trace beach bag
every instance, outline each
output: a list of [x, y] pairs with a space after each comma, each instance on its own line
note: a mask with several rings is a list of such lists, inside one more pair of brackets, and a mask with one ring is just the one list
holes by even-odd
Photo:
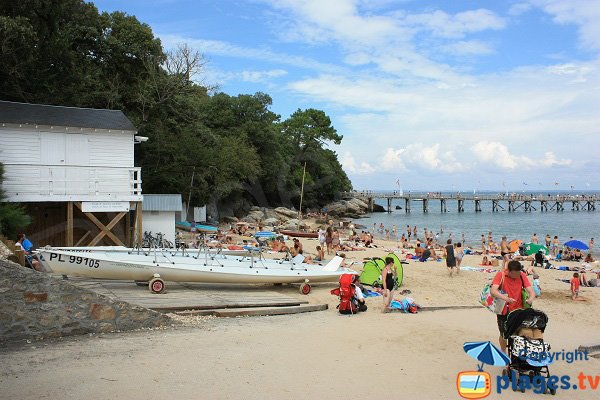
[[524, 283], [522, 275], [521, 274], [522, 288], [521, 294], [522, 302], [522, 307], [525, 309], [533, 307], [526, 301], [530, 298], [529, 293], [524, 286]]
[[[498, 298], [494, 298], [491, 294], [491, 289], [492, 283], [487, 283], [484, 287], [480, 295], [479, 303], [488, 309], [489, 311], [499, 315], [503, 314], [504, 309], [506, 305], [506, 301]], [[504, 275], [503, 273], [502, 276], [500, 287], [502, 287]], [[501, 290], [499, 291], [503, 294], [506, 294]]]

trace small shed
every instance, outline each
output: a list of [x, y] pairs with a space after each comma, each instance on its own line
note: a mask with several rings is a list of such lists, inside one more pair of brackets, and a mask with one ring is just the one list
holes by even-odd
[[159, 232], [163, 234], [164, 238], [174, 243], [175, 239], [175, 231], [176, 213], [182, 213], [182, 198], [181, 194], [143, 194], [142, 217], [142, 224], [144, 232], [150, 232], [154, 235]]

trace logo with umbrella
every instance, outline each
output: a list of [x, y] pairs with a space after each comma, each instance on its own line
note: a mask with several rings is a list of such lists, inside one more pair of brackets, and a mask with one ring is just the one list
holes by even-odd
[[472, 399], [480, 399], [488, 396], [491, 392], [491, 378], [488, 372], [483, 371], [483, 365], [486, 364], [494, 366], [506, 366], [510, 363], [510, 359], [499, 349], [489, 341], [483, 342], [468, 342], [464, 343], [463, 348], [466, 353], [480, 362], [477, 366], [477, 371], [463, 371], [458, 374], [456, 383], [458, 392], [463, 398]]

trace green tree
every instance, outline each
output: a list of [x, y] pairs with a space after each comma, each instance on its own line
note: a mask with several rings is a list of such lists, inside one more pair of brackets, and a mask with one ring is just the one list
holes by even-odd
[[304, 205], [311, 207], [317, 207], [334, 199], [336, 194], [342, 191], [351, 189], [351, 183], [338, 161], [336, 153], [324, 147], [332, 144], [339, 145], [343, 138], [331, 124], [330, 118], [321, 110], [311, 109], [303, 110], [299, 109], [281, 124], [281, 131], [286, 143], [286, 151], [288, 159], [289, 172], [284, 184], [289, 194], [288, 200], [292, 205], [297, 206], [300, 197], [302, 177], [304, 173], [304, 166], [306, 162], [306, 170], [304, 190]]
[[30, 224], [31, 220], [22, 207], [13, 203], [9, 203], [5, 202], [6, 198], [5, 194], [2, 188], [2, 184], [4, 176], [4, 165], [0, 162], [0, 232], [10, 238], [14, 238], [18, 232], [19, 229], [23, 229]]
[[285, 121], [280, 122], [280, 116], [270, 110], [272, 99], [266, 93], [244, 94], [233, 96], [222, 93], [211, 94], [215, 88], [201, 81], [205, 58], [184, 44], [165, 52], [149, 26], [122, 12], [100, 13], [93, 4], [78, 0], [23, 0], [18, 2], [0, 1], [0, 98], [7, 100], [82, 107], [121, 109], [132, 120], [140, 135], [149, 137], [149, 141], [136, 147], [136, 164], [142, 167], [144, 193], [181, 193], [195, 205], [230, 201], [265, 206], [298, 206], [303, 167], [306, 161], [306, 205], [318, 206], [333, 198], [336, 192], [351, 187], [333, 151], [326, 147], [339, 144], [342, 139], [323, 110], [298, 110]]

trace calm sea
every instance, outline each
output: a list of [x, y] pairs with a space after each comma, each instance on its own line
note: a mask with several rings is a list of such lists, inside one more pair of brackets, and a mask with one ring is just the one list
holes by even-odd
[[[567, 241], [572, 237], [583, 241], [587, 244], [590, 238], [595, 238], [594, 253], [598, 253], [600, 246], [600, 202], [596, 202], [596, 211], [571, 211], [571, 203], [565, 203], [565, 211], [559, 212], [554, 211], [540, 212], [538, 205], [532, 203], [539, 211], [524, 212], [521, 208], [513, 212], [504, 211], [492, 212], [492, 201], [481, 201], [482, 212], [474, 212], [475, 206], [473, 201], [465, 201], [464, 212], [457, 213], [457, 201], [447, 200], [447, 212], [441, 213], [439, 200], [429, 199], [429, 213], [422, 213], [422, 202], [412, 200], [410, 213], [405, 213], [405, 209], [395, 210], [396, 205], [404, 206], [404, 200], [393, 200], [391, 213], [372, 213], [356, 221], [372, 230], [373, 223], [382, 224], [389, 229], [395, 224], [399, 233], [406, 232], [406, 225], [417, 226], [419, 237], [422, 237], [424, 228], [438, 232], [443, 231], [442, 239], [446, 240], [451, 232], [454, 239], [460, 238], [464, 232], [466, 243], [479, 246], [481, 235], [491, 231], [494, 239], [498, 243], [504, 234], [510, 239], [521, 239], [528, 243], [532, 234], [536, 233], [542, 244], [546, 234], [558, 236], [561, 242]], [[386, 199], [376, 200], [377, 204], [387, 207]], [[552, 194], [572, 194], [565, 192], [544, 192]], [[600, 191], [590, 191], [586, 194], [600, 194]], [[507, 209], [507, 202], [503, 201], [499, 204]], [[498, 192], [479, 192], [483, 194]], [[464, 195], [473, 195], [464, 191]]]

